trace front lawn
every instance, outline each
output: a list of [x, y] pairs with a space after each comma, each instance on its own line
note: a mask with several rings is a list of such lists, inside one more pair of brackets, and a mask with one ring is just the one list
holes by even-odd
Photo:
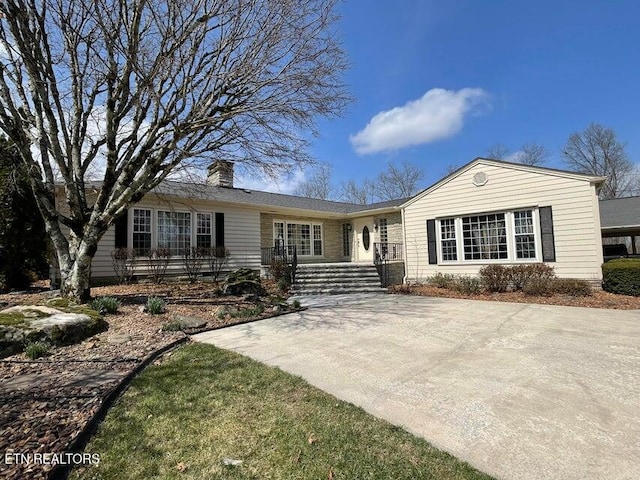
[[[432, 447], [425, 441], [366, 413], [361, 409], [314, 388], [301, 379], [233, 353], [202, 344], [192, 344], [181, 348], [144, 372], [134, 380], [130, 388], [109, 413], [85, 451], [101, 455], [100, 465], [76, 470], [70, 476], [75, 479], [149, 479], [153, 478], [172, 479], [250, 478], [273, 479], [360, 479], [367, 478], [390, 479], [485, 479], [490, 478], [451, 456]], [[225, 465], [232, 460], [242, 460], [240, 465]]]

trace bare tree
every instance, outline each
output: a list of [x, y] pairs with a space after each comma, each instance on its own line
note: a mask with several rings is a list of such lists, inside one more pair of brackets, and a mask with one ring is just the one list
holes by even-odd
[[487, 158], [492, 159], [499, 160], [503, 160], [510, 152], [509, 148], [505, 145], [500, 143], [496, 143], [487, 148], [486, 153]]
[[619, 141], [614, 130], [592, 122], [584, 131], [571, 134], [562, 152], [568, 167], [579, 172], [593, 175], [606, 176], [607, 179], [600, 192], [600, 198], [606, 199], [624, 196], [632, 192], [634, 179], [634, 168], [625, 151], [625, 144]]
[[[30, 183], [59, 261], [63, 294], [83, 299], [89, 295], [90, 264], [102, 236], [118, 216], [177, 169], [201, 167], [215, 158], [231, 159], [273, 173], [308, 161], [308, 132], [316, 133], [316, 117], [340, 114], [349, 100], [342, 77], [347, 61], [335, 33], [335, 0], [131, 0], [126, 2], [110, 0], [0, 0], [0, 128], [13, 141], [30, 173]], [[99, 174], [100, 183], [89, 183], [90, 173]]]
[[534, 166], [539, 166], [544, 164], [549, 160], [550, 154], [548, 150], [544, 145], [534, 142], [528, 142], [523, 145], [519, 151], [519, 155], [517, 156], [516, 161], [525, 165]]
[[445, 168], [443, 174], [441, 174], [444, 178], [444, 176], [448, 176], [457, 171], [460, 167], [458, 165], [450, 163]]
[[295, 194], [304, 197], [326, 200], [330, 199], [333, 194], [333, 188], [331, 179], [332, 175], [332, 169], [331, 165], [324, 163], [320, 163], [315, 168], [309, 179], [301, 183], [296, 189]]
[[424, 178], [425, 174], [423, 169], [404, 161], [398, 166], [390, 162], [387, 170], [379, 174], [376, 180], [376, 196], [380, 201], [406, 198], [416, 195], [420, 188], [420, 183]]
[[366, 178], [362, 182], [359, 186], [354, 180], [350, 180], [341, 184], [339, 197], [342, 201], [357, 204], [369, 204], [373, 202], [375, 198], [375, 191], [376, 187], [372, 181]]

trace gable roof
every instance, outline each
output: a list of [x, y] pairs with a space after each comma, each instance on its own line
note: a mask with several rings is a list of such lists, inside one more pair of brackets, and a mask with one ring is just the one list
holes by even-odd
[[601, 229], [618, 229], [635, 227], [640, 229], [640, 196], [627, 197], [603, 200], [599, 202]]
[[160, 196], [164, 195], [205, 200], [212, 200], [221, 202], [255, 206], [272, 207], [305, 210], [316, 212], [342, 214], [346, 215], [379, 210], [385, 210], [399, 207], [409, 199], [405, 198], [364, 205], [318, 199], [239, 188], [222, 187], [203, 184], [172, 181], [165, 181], [150, 192]]
[[478, 157], [449, 174], [428, 187], [410, 199], [402, 205], [403, 208], [413, 203], [427, 195], [432, 191], [447, 183], [472, 168], [479, 164], [501, 167], [524, 171], [558, 176], [597, 183], [603, 183], [607, 177], [596, 176], [547, 167], [531, 166], [513, 162]]

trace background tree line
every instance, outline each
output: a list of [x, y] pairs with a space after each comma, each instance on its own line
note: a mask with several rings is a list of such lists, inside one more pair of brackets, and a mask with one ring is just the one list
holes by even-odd
[[[626, 144], [619, 140], [615, 131], [596, 123], [592, 123], [581, 132], [572, 133], [561, 150], [563, 165], [566, 170], [608, 178], [599, 193], [601, 199], [615, 198], [640, 194], [640, 165], [636, 165], [630, 160], [626, 151]], [[307, 179], [299, 185], [294, 194], [300, 196], [328, 200], [335, 200], [359, 204], [367, 204], [389, 200], [407, 198], [414, 195], [424, 188], [425, 171], [423, 167], [403, 161], [397, 164], [389, 163], [387, 169], [373, 178], [365, 177], [362, 181], [350, 180], [335, 184], [331, 165], [323, 163], [316, 165]], [[513, 162], [531, 166], [546, 166], [551, 158], [551, 151], [545, 146], [536, 142], [527, 142], [514, 152], [502, 143], [496, 143], [488, 147], [484, 154], [486, 158]], [[458, 169], [461, 165], [450, 165], [445, 168], [443, 175], [451, 174]]]

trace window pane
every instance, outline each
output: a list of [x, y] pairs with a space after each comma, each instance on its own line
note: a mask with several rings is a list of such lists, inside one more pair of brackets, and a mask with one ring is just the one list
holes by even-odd
[[444, 219], [440, 221], [441, 233], [441, 248], [443, 261], [457, 261], [457, 247], [455, 227], [455, 219]]
[[462, 217], [463, 231], [464, 257], [467, 260], [506, 259], [508, 255], [507, 248], [505, 213], [483, 215], [466, 217]]
[[196, 246], [199, 248], [210, 248], [212, 245], [212, 215], [209, 213], [197, 213], [197, 227]]
[[133, 227], [132, 246], [138, 255], [147, 255], [151, 247], [151, 210], [143, 209], [133, 209]]
[[533, 222], [533, 210], [525, 210], [514, 212], [514, 229], [516, 252], [516, 257], [519, 259], [530, 259], [535, 258], [535, 238]]
[[313, 225], [313, 256], [322, 256], [322, 230], [320, 225]]
[[191, 247], [191, 214], [187, 212], [168, 212], [158, 211], [158, 248], [166, 248], [170, 250], [171, 255], [181, 255]]

